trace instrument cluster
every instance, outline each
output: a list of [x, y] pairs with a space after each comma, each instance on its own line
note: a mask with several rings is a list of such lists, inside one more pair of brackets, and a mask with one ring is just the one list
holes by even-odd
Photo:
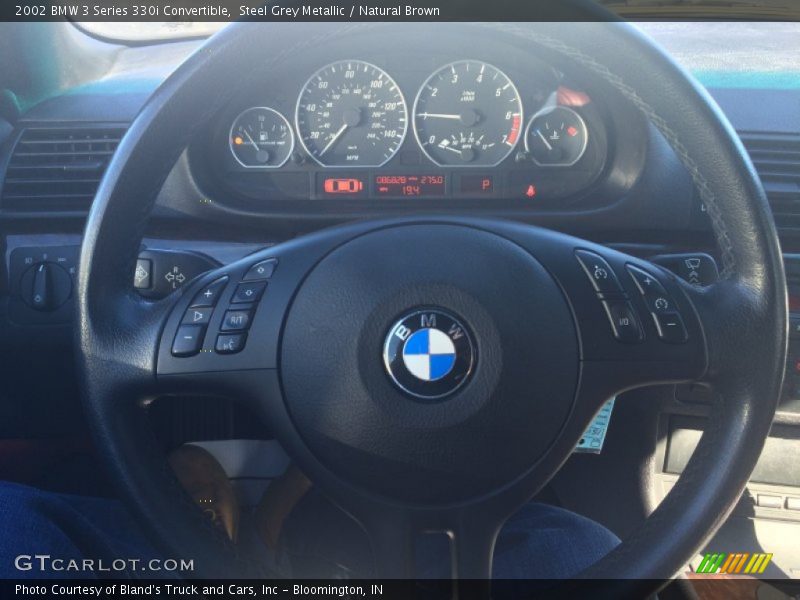
[[476, 59], [402, 61], [344, 58], [314, 66], [309, 77], [300, 79], [295, 68], [281, 80], [281, 85], [252, 85], [249, 92], [235, 102], [212, 138], [215, 168], [221, 171], [227, 187], [246, 197], [267, 200], [304, 200], [505, 199], [542, 203], [564, 199], [590, 188], [602, 172], [611, 151], [601, 105], [557, 70], [533, 60], [524, 64], [511, 59], [500, 67], [495, 61]]

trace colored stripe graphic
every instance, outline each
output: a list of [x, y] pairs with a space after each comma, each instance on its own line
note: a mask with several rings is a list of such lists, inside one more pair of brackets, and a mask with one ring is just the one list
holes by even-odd
[[696, 571], [698, 573], [706, 573], [708, 569], [711, 562], [712, 556], [711, 554], [705, 554], [703, 559], [699, 565]]
[[746, 561], [750, 555], [749, 553], [742, 554], [740, 559], [731, 571], [728, 572], [732, 573], [739, 573], [742, 569]]
[[748, 574], [763, 574], [773, 557], [773, 553], [732, 553], [706, 553], [698, 566], [696, 572], [703, 574], [712, 574], [716, 573], [737, 574], [741, 573]]
[[773, 554], [769, 553], [770, 554], [754, 554], [753, 557], [746, 567], [744, 572], [750, 574], [760, 574], [765, 571], [772, 558]]
[[726, 573], [730, 572], [731, 567], [737, 563], [741, 555], [739, 554], [728, 554], [726, 559], [720, 568], [722, 573]]

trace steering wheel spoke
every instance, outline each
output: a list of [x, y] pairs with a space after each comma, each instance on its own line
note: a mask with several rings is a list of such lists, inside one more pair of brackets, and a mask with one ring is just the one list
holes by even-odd
[[582, 350], [582, 386], [600, 393], [600, 401], [626, 390], [647, 385], [697, 380], [703, 376], [707, 367], [707, 354], [705, 334], [699, 313], [685, 292], [685, 286], [671, 273], [655, 265], [630, 256], [599, 248], [587, 249], [578, 247], [574, 251], [574, 260], [585, 281], [573, 288], [570, 295], [579, 322]]
[[488, 589], [488, 582], [491, 578], [494, 549], [497, 535], [502, 524], [495, 519], [489, 519], [487, 514], [481, 514], [473, 510], [467, 518], [462, 517], [459, 523], [452, 533], [453, 538], [454, 564], [454, 577], [460, 580], [482, 580], [487, 582], [486, 592]]
[[505, 233], [530, 252], [554, 277], [573, 313], [580, 352], [581, 378], [579, 401], [591, 403], [591, 412], [595, 411], [609, 398], [630, 389], [647, 385], [697, 380], [704, 375], [708, 363], [705, 333], [701, 316], [692, 300], [692, 288], [662, 267], [600, 245], [559, 233], [516, 226]]
[[410, 511], [397, 507], [392, 507], [384, 505], [371, 505], [365, 510], [363, 505], [357, 517], [366, 530], [371, 543], [374, 565], [374, 573], [377, 578], [396, 579], [406, 579], [414, 577], [415, 554], [415, 535], [417, 531]]
[[[339, 497], [342, 504], [363, 526], [371, 542], [376, 578], [403, 579], [423, 578], [427, 575], [416, 568], [423, 567], [416, 553], [425, 535], [441, 535], [447, 538], [447, 550], [437, 546], [436, 559], [445, 561], [449, 558], [449, 577], [457, 581], [464, 588], [457, 590], [456, 598], [488, 598], [496, 536], [506, 518], [497, 516], [503, 512], [488, 508], [480, 503], [462, 508], [414, 509], [386, 503], [371, 498], [361, 497], [349, 493]], [[478, 580], [482, 580], [486, 584], [482, 586]]]
[[[255, 369], [275, 369], [277, 364], [277, 343], [280, 323], [286, 308], [286, 300], [292, 289], [282, 294], [277, 274], [278, 258], [254, 257], [245, 264], [234, 264], [207, 273], [185, 289], [172, 308], [159, 342], [157, 372], [159, 377], [184, 374], [224, 373]], [[259, 269], [262, 273], [248, 276]]]
[[277, 376], [280, 331], [294, 293], [309, 267], [339, 239], [333, 235], [322, 240], [314, 236], [309, 236], [300, 241], [283, 244], [277, 250], [267, 249], [206, 273], [184, 288], [180, 296], [173, 300], [157, 343], [156, 377], [162, 389], [202, 395], [221, 395], [241, 401], [260, 411], [281, 395], [273, 384]]

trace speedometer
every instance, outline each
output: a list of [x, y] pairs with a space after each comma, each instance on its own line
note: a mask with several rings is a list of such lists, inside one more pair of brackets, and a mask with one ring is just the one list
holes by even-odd
[[465, 60], [446, 65], [434, 73], [423, 83], [414, 105], [414, 131], [421, 148], [428, 157], [439, 166], [496, 166], [509, 155], [519, 141], [523, 118], [522, 100], [514, 84], [503, 72], [488, 63], [472, 60]]
[[301, 91], [296, 110], [296, 123], [301, 144], [308, 154], [322, 166], [345, 166], [376, 167], [384, 164], [391, 159], [400, 147], [405, 137], [408, 117], [405, 101], [400, 88], [390, 76], [374, 65], [358, 60], [344, 60], [326, 66], [313, 74]]

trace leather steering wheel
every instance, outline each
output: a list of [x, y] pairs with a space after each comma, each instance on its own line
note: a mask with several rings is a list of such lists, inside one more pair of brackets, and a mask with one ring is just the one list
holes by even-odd
[[[707, 430], [678, 483], [641, 528], [582, 576], [629, 581], [627, 592], [650, 593], [661, 579], [677, 572], [727, 517], [745, 486], [769, 431], [781, 387], [787, 343], [786, 289], [777, 235], [764, 194], [741, 144], [712, 100], [662, 52], [633, 28], [620, 23], [518, 24], [439, 24], [402, 24], [424, 36], [446, 27], [463, 34], [497, 33], [538, 55], [559, 57], [604, 79], [658, 127], [688, 170], [710, 216], [721, 255], [721, 280], [707, 288], [692, 287], [651, 263], [574, 237], [513, 222], [453, 215], [396, 218], [350, 224], [304, 236], [209, 272], [160, 302], [143, 299], [131, 288], [136, 256], [156, 194], [198, 125], [213, 117], [233, 95], [240, 72], [259, 71], [318, 44], [358, 34], [366, 26], [355, 24], [280, 24], [264, 35], [264, 25], [236, 23], [212, 38], [159, 87], [126, 133], [99, 189], [86, 226], [79, 271], [77, 345], [86, 409], [98, 444], [132, 509], [160, 546], [174, 555], [192, 557], [204, 577], [262, 576], [258, 561], [243, 555], [203, 519], [177, 483], [148, 431], [143, 408], [154, 397], [181, 394], [222, 394], [244, 402], [269, 424], [288, 454], [315, 483], [362, 524], [372, 540], [378, 576], [403, 577], [411, 573], [414, 534], [426, 530], [445, 530], [452, 535], [455, 578], [488, 579], [495, 537], [503, 522], [555, 474], [604, 400], [626, 390], [656, 383], [702, 381], [718, 391]], [[455, 319], [467, 336], [468, 368], [458, 367], [437, 398], [413, 396], [392, 381], [397, 356], [383, 357], [396, 323], [419, 312]], [[244, 349], [231, 355], [213, 351], [236, 287], [253, 265], [265, 258], [278, 260], [263, 297], [254, 307]], [[178, 358], [170, 352], [181, 320], [197, 295], [222, 279], [201, 353]], [[614, 339], [604, 307], [632, 306], [639, 331]], [[659, 314], [651, 295], [637, 287], [632, 266], [648, 274], [671, 305], [668, 316]]]

